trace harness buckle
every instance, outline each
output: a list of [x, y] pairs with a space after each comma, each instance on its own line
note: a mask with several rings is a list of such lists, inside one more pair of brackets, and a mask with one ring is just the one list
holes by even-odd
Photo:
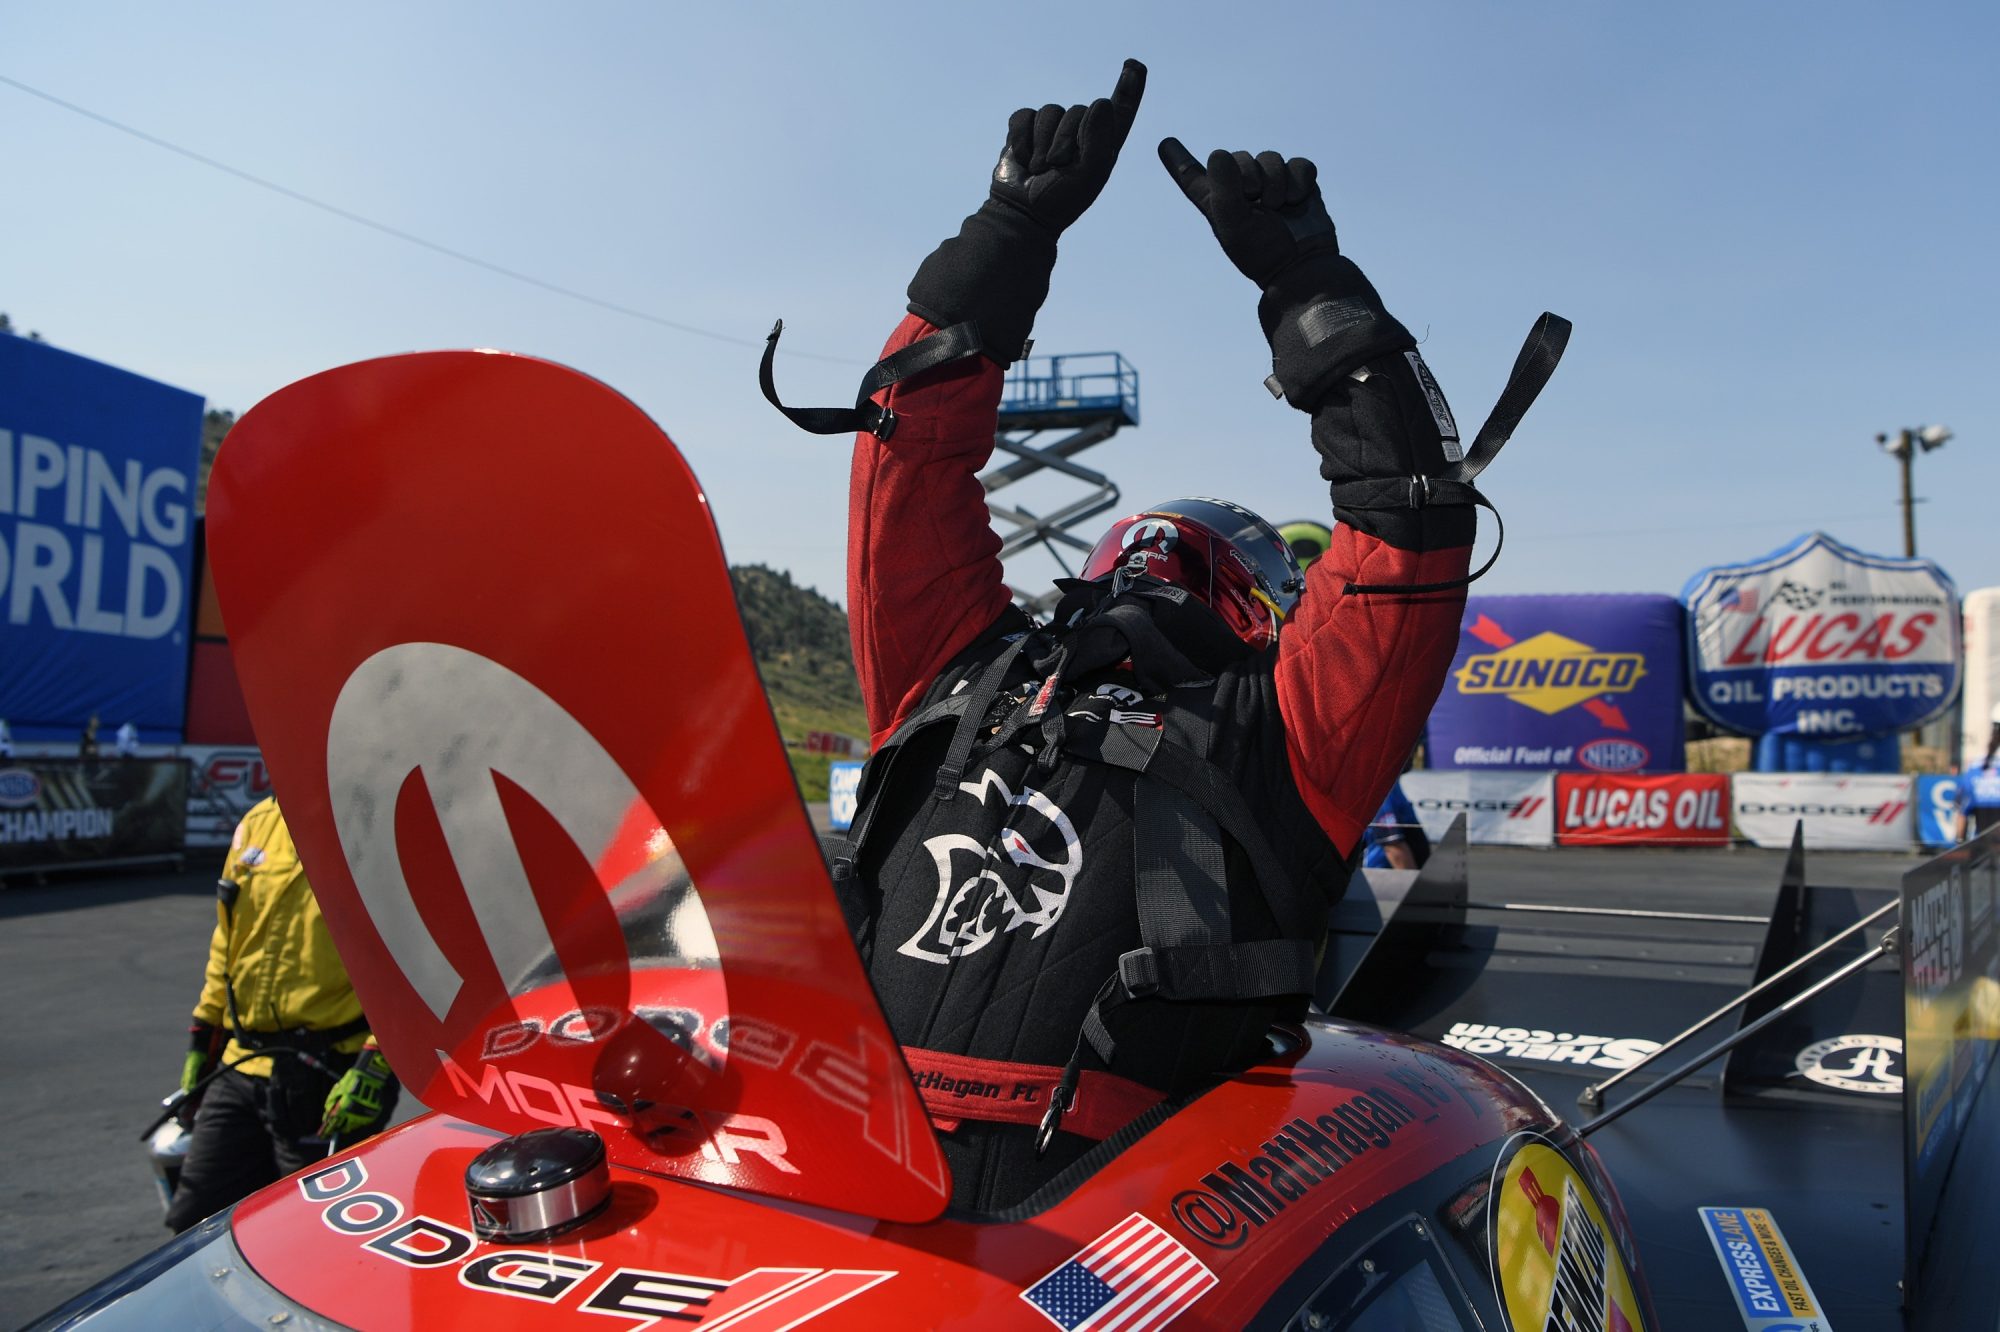
[[1144, 947], [1121, 954], [1118, 964], [1119, 982], [1128, 995], [1136, 998], [1151, 995], [1159, 991], [1161, 978], [1158, 956], [1151, 947]]
[[1045, 1153], [1066, 1112], [1073, 1107], [1075, 1095], [1074, 1072], [1067, 1072], [1051, 1092], [1049, 1106], [1041, 1120], [1034, 1143], [1035, 1154], [1038, 1159]]
[[1434, 497], [1431, 480], [1428, 476], [1415, 475], [1410, 478], [1409, 501], [1408, 508], [1419, 510], [1424, 509]]

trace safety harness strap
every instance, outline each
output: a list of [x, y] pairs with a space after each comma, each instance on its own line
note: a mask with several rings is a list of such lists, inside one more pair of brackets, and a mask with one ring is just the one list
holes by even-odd
[[[971, 1057], [905, 1046], [902, 1051], [929, 1114], [940, 1129], [950, 1133], [964, 1120], [1029, 1125], [1039, 1123], [1055, 1096], [1065, 1071], [1060, 1067]], [[1061, 1126], [1067, 1131], [1092, 1140], [1102, 1140], [1165, 1099], [1164, 1093], [1111, 1073], [1092, 1070], [1078, 1074]]]
[[1573, 324], [1549, 311], [1541, 314], [1521, 348], [1502, 392], [1464, 457], [1436, 477], [1373, 478], [1335, 485], [1331, 494], [1336, 508], [1357, 509], [1423, 508], [1438, 505], [1475, 505], [1494, 514], [1498, 534], [1495, 549], [1478, 570], [1463, 578], [1423, 584], [1346, 584], [1344, 594], [1392, 593], [1410, 595], [1447, 591], [1470, 585], [1490, 570], [1504, 545], [1504, 523], [1495, 507], [1471, 484], [1507, 442], [1552, 375], [1566, 348]]
[[917, 374], [981, 353], [984, 349], [976, 322], [966, 321], [935, 332], [877, 362], [862, 379], [853, 408], [793, 408], [782, 404], [775, 389], [773, 363], [783, 324], [779, 319], [767, 337], [767, 344], [760, 363], [759, 383], [766, 400], [797, 427], [812, 433], [830, 435], [865, 432], [885, 441], [892, 436], [898, 419], [893, 411], [872, 401], [874, 393]]

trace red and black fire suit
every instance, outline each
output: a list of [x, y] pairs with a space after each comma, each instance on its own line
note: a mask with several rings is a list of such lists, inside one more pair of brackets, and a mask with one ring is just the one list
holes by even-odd
[[[1119, 1055], [1109, 1068], [1087, 1049], [1079, 1103], [1038, 1153], [1032, 1104], [1047, 1088], [1014, 1066], [1047, 1073], [1076, 1055], [1078, 1022], [1140, 934], [1134, 895], [1136, 773], [1092, 762], [1037, 760], [1034, 728], [968, 767], [957, 800], [940, 801], [933, 780], [954, 728], [937, 725], [907, 738], [862, 798], [879, 806], [842, 891], [884, 1009], [944, 1135], [960, 1205], [988, 1209], [1014, 1204], [1154, 1103], [1188, 1095], [1256, 1057], [1268, 1026], [1288, 1005], [1131, 1001], [1112, 1015]], [[1183, 607], [1167, 634], [1209, 682], [1202, 698], [1213, 732], [1207, 755], [1254, 811], [1298, 902], [1265, 902], [1234, 839], [1228, 840], [1229, 890], [1239, 940], [1298, 930], [1302, 918], [1321, 942], [1326, 908], [1341, 894], [1359, 837], [1408, 757], [1453, 657], [1465, 592], [1343, 593], [1351, 585], [1450, 583], [1468, 571], [1471, 508], [1390, 514], [1344, 512], [1275, 648], [1252, 651], [1200, 607]], [[1003, 370], [977, 356], [891, 386], [883, 399], [898, 419], [892, 437], [858, 436], [850, 481], [848, 592], [854, 654], [876, 746], [926, 706], [963, 689], [1028, 623], [1011, 604], [978, 473], [993, 453]], [[1116, 660], [1066, 683], [1057, 704], [1076, 735], [1116, 730], [1115, 716], [1151, 718], [1162, 705]], [[1322, 456], [1372, 430], [1393, 432], [1422, 402], [1390, 397], [1379, 379], [1367, 411], [1337, 391], [1314, 416]], [[885, 358], [936, 330], [912, 314], [887, 344]]]

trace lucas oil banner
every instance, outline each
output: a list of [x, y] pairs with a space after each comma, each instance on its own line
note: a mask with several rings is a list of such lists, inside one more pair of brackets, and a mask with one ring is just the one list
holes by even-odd
[[194, 493], [204, 406], [201, 397], [25, 338], [0, 335], [0, 636], [0, 710], [19, 739], [74, 739], [83, 720], [97, 714], [107, 733], [130, 721], [153, 739], [178, 739], [183, 726]]
[[1679, 771], [1684, 767], [1680, 605], [1665, 596], [1594, 595], [1590, 596], [1475, 596], [1468, 599], [1456, 659], [1427, 726], [1429, 766], [1439, 769], [1510, 769], [1618, 772]]
[[1756, 561], [1708, 568], [1692, 579], [1682, 593], [1688, 611], [1691, 697], [1696, 707], [1720, 727], [1743, 734], [1794, 733], [1803, 736], [1847, 737], [1878, 734], [1917, 727], [1945, 713], [1959, 690], [1962, 656], [1956, 590], [1947, 576], [1930, 561], [1876, 557], [1854, 550], [1821, 533], [1811, 533]]
[[1674, 774], [1651, 776], [1563, 773], [1556, 780], [1557, 837], [1561, 845], [1630, 845], [1723, 846], [1728, 844], [1730, 811], [1729, 780], [1724, 774]]

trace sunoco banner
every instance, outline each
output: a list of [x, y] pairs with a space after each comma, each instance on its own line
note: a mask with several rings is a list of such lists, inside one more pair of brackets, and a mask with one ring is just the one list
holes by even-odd
[[1805, 843], [1810, 848], [1841, 849], [1908, 850], [1915, 841], [1914, 782], [1910, 776], [1877, 775], [1787, 774], [1737, 773], [1731, 779], [1734, 824], [1755, 845], [1781, 848], [1790, 846], [1795, 823], [1803, 822]]
[[1782, 732], [1821, 736], [1857, 736], [1916, 727], [1944, 713], [1959, 689], [1962, 655], [1955, 587], [1930, 561], [1883, 558], [1864, 554], [1814, 532], [1759, 560], [1705, 569], [1684, 588], [1689, 624], [1691, 697], [1697, 708], [1722, 727], [1747, 735]]
[[171, 857], [183, 847], [188, 768], [180, 759], [111, 759], [103, 760], [28, 760], [0, 767], [0, 871], [9, 872], [127, 860]]
[[1427, 752], [1431, 768], [1604, 771], [1678, 771], [1684, 767], [1682, 608], [1668, 596], [1510, 596], [1470, 597], [1451, 674], [1428, 722]]
[[203, 403], [196, 395], [20, 337], [0, 335], [0, 613], [7, 645], [0, 655], [0, 711], [21, 739], [72, 738], [85, 717], [100, 716], [105, 734], [130, 721], [154, 739], [180, 737], [185, 699], [192, 520]]
[[1563, 773], [1556, 781], [1557, 837], [1562, 845], [1726, 845], [1729, 839], [1730, 800], [1728, 778], [1722, 774], [1673, 774], [1653, 776]]
[[1470, 843], [1545, 846], [1554, 845], [1554, 777], [1552, 773], [1440, 771], [1423, 770], [1404, 773], [1401, 778], [1402, 789], [1413, 806], [1429, 840], [1437, 844], [1459, 814], [1467, 816], [1467, 836]]

